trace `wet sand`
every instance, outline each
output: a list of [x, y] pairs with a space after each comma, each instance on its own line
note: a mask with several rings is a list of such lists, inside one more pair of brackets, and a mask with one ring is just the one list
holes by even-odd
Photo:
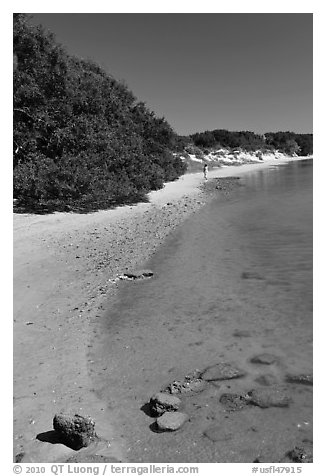
[[[136, 268], [147, 261], [175, 228], [211, 199], [211, 194], [203, 192], [200, 187], [203, 183], [202, 174], [191, 174], [165, 186], [164, 190], [150, 193], [148, 203], [85, 215], [58, 213], [46, 216], [36, 215], [14, 215], [14, 459], [18, 455], [21, 462], [62, 462], [75, 455], [74, 451], [61, 444], [55, 444], [51, 439], [52, 421], [54, 414], [62, 411], [90, 415], [96, 422], [96, 431], [103, 441], [96, 449], [96, 453], [118, 461], [128, 461], [128, 450], [127, 441], [122, 434], [117, 432], [119, 413], [115, 400], [112, 404], [112, 395], [102, 395], [94, 384], [99, 375], [92, 370], [92, 352], [101, 346], [101, 337], [98, 326], [109, 299], [114, 302], [117, 286], [116, 278], [127, 270]], [[219, 169], [209, 171], [209, 178], [231, 175], [240, 175], [252, 170], [280, 163], [277, 159], [267, 163]], [[80, 455], [87, 456], [87, 450], [81, 450]]]

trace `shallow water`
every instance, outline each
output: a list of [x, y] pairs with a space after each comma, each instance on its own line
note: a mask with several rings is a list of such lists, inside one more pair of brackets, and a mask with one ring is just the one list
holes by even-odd
[[[129, 461], [160, 462], [251, 462], [260, 455], [271, 462], [279, 460], [284, 452], [304, 440], [312, 440], [312, 387], [300, 385], [286, 385], [292, 397], [291, 407], [262, 409], [256, 407], [228, 414], [218, 401], [223, 392], [245, 392], [260, 386], [255, 379], [267, 374], [278, 384], [284, 385], [286, 373], [312, 373], [312, 160], [295, 162], [243, 176], [240, 181], [241, 185], [228, 199], [217, 198], [177, 229], [146, 266], [154, 270], [155, 278], [140, 282], [123, 284], [116, 303], [110, 310], [100, 331], [100, 342], [93, 357], [95, 363], [94, 380], [97, 391], [116, 415], [116, 424], [127, 441]], [[140, 409], [151, 396], [173, 380], [180, 379], [195, 369], [202, 369], [221, 361], [230, 362], [246, 371], [246, 377], [209, 386], [203, 393], [184, 399], [183, 406], [191, 419], [179, 432], [164, 434], [153, 433], [153, 420]], [[263, 351], [277, 356], [277, 364], [269, 365], [252, 364], [249, 359]], [[206, 428], [217, 424], [225, 436], [217, 444], [202, 435]]]

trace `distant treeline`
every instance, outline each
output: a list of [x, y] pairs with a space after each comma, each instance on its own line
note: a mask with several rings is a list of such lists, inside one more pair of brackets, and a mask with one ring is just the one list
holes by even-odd
[[208, 131], [193, 134], [190, 136], [195, 146], [202, 148], [209, 149], [227, 148], [234, 149], [241, 149], [247, 151], [253, 151], [260, 150], [264, 152], [269, 151], [278, 150], [287, 154], [292, 155], [296, 154], [306, 156], [313, 153], [313, 134], [299, 134], [292, 132], [268, 132], [264, 134], [256, 134], [250, 131], [244, 131], [236, 132], [220, 129]]
[[177, 135], [164, 118], [159, 118], [134, 96], [127, 86], [106, 73], [95, 63], [68, 55], [63, 47], [56, 43], [53, 34], [44, 30], [42, 26], [32, 26], [26, 14], [14, 14], [14, 133], [14, 196], [20, 203], [33, 207], [44, 206], [55, 209], [77, 207], [89, 209], [104, 208], [117, 204], [138, 201], [144, 198], [148, 191], [162, 187], [164, 182], [174, 180], [186, 171], [186, 165], [171, 153], [177, 148]]
[[54, 35], [40, 26], [33, 26], [26, 14], [14, 14], [14, 33], [13, 38], [14, 60], [14, 94], [13, 103], [14, 121], [13, 140], [14, 162], [13, 182], [14, 196], [19, 204], [30, 209], [77, 209], [86, 210], [107, 208], [117, 204], [130, 203], [145, 199], [147, 192], [161, 188], [165, 182], [174, 180], [186, 172], [186, 162], [179, 158], [187, 148], [195, 146], [204, 151], [214, 148], [240, 148], [244, 150], [279, 150], [291, 154], [307, 155], [312, 153], [312, 135], [287, 132], [269, 133], [258, 135], [251, 132], [232, 132], [225, 130], [208, 131], [187, 136], [178, 136], [164, 118], [159, 118], [134, 96], [124, 83], [115, 79], [94, 62], [70, 56], [55, 40]]

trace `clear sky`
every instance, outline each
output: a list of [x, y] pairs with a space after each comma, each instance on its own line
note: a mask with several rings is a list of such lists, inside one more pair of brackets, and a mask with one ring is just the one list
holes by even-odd
[[258, 133], [271, 131], [288, 130], [300, 133], [311, 133], [313, 125], [313, 15], [309, 13], [194, 13], [167, 14], [163, 13], [48, 13], [40, 14], [33, 14], [33, 22], [42, 25], [54, 33], [58, 42], [65, 46], [68, 53], [94, 60], [117, 79], [124, 80], [133, 93], [160, 117], [165, 117], [177, 133], [186, 135], [194, 132], [221, 128], [232, 130], [251, 130]]

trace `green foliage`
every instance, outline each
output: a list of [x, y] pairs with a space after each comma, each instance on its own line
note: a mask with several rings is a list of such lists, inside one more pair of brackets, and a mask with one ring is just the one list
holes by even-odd
[[313, 153], [313, 138], [312, 134], [297, 134], [293, 132], [280, 132], [274, 133], [256, 134], [250, 131], [231, 131], [219, 129], [220, 130], [207, 131], [191, 135], [190, 138], [195, 146], [205, 149], [227, 148], [230, 149], [241, 149], [247, 151], [252, 151], [261, 150], [262, 152], [269, 151], [278, 150], [290, 155], [297, 154], [304, 155], [309, 155]]
[[265, 134], [266, 139], [266, 143], [278, 150], [283, 151], [292, 155], [294, 152], [303, 156], [310, 155], [313, 153], [313, 134], [297, 134], [293, 132], [278, 132], [274, 133], [270, 132]]
[[71, 207], [104, 208], [120, 203], [127, 203], [143, 199], [148, 191], [162, 187], [164, 182], [175, 179], [185, 172], [185, 164], [171, 154], [175, 148], [178, 137], [164, 118], [158, 118], [142, 102], [138, 102], [127, 86], [111, 77], [95, 63], [69, 56], [61, 46], [57, 44], [52, 34], [30, 24], [28, 16], [21, 14], [14, 14], [14, 195], [21, 202], [37, 207], [41, 204], [53, 208]]
[[264, 137], [249, 131], [234, 132], [222, 129], [217, 129], [219, 130], [207, 131], [200, 133], [196, 133], [190, 136], [196, 146], [204, 148], [217, 148], [219, 147], [235, 149], [241, 149], [249, 151], [255, 150], [264, 146], [265, 144]]

